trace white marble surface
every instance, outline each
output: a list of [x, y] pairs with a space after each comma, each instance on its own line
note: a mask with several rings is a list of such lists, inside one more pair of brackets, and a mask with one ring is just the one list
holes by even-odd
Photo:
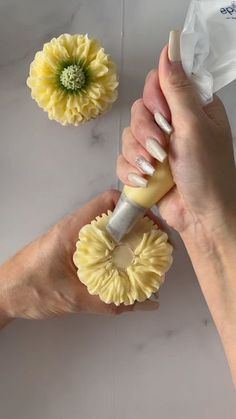
[[[0, 263], [67, 213], [77, 208], [96, 194], [105, 189], [118, 186], [115, 171], [121, 129], [129, 123], [129, 108], [133, 100], [140, 95], [146, 72], [156, 64], [161, 48], [167, 40], [169, 30], [182, 25], [188, 0], [167, 2], [154, 0], [42, 0], [1, 0], [0, 7]], [[0, 333], [0, 419], [154, 419], [190, 419], [234, 419], [236, 410], [235, 397], [222, 347], [200, 291], [189, 260], [180, 241], [175, 237], [177, 245], [174, 265], [161, 292], [161, 307], [158, 313], [125, 315], [116, 319], [84, 315], [41, 322], [17, 321]], [[80, 128], [69, 128], [50, 121], [31, 99], [25, 83], [29, 65], [35, 53], [47, 39], [64, 32], [84, 32], [99, 38], [119, 65], [121, 83], [120, 99], [109, 114]], [[226, 88], [222, 94], [231, 120], [234, 134], [236, 133], [235, 110], [235, 98], [236, 84]]]

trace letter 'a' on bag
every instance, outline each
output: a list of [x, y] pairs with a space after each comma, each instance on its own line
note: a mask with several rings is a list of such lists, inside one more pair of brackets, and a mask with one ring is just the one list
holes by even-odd
[[214, 93], [236, 79], [236, 1], [224, 0], [195, 0], [190, 3], [181, 37], [181, 55], [183, 66], [188, 76], [195, 84], [204, 105], [212, 101]]

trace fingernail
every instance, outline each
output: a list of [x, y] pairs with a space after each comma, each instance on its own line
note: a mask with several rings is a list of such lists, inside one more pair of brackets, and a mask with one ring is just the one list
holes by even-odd
[[173, 132], [173, 128], [172, 127], [163, 115], [159, 112], [155, 112], [154, 117], [155, 120], [158, 125], [165, 133], [169, 135]]
[[133, 185], [137, 187], [146, 188], [148, 183], [148, 181], [140, 176], [134, 173], [129, 173], [127, 179], [128, 177], [129, 182], [133, 184]]
[[149, 153], [156, 159], [162, 163], [163, 163], [166, 158], [167, 158], [167, 154], [166, 152], [155, 139], [151, 138], [147, 138], [146, 144], [146, 148]]
[[150, 176], [152, 176], [154, 174], [155, 170], [151, 163], [142, 156], [138, 156], [136, 159], [136, 164], [139, 169], [146, 174]]
[[153, 311], [158, 309], [159, 307], [159, 303], [148, 300], [145, 301], [141, 303], [139, 303], [137, 302], [134, 306], [133, 311]]
[[176, 31], [171, 31], [169, 37], [168, 54], [170, 62], [181, 62], [180, 42], [180, 32], [175, 30]]
[[145, 81], [146, 83], [153, 72], [154, 71], [152, 68], [151, 72], [150, 70], [146, 77]]

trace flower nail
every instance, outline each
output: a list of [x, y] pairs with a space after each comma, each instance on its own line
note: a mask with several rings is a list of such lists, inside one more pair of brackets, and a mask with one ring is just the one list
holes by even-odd
[[30, 67], [30, 72], [27, 83], [31, 90], [31, 94], [41, 108], [48, 112], [49, 118], [57, 121], [64, 125], [72, 124], [76, 125], [89, 120], [108, 110], [117, 97], [117, 89], [118, 83], [115, 65], [110, 58], [104, 51], [99, 42], [93, 39], [89, 39], [87, 35], [75, 35], [63, 34], [57, 38], [53, 38], [50, 42], [46, 43], [41, 51], [37, 52], [33, 61]]

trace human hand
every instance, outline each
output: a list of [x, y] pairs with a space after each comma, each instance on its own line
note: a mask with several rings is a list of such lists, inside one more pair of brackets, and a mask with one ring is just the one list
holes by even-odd
[[69, 313], [88, 312], [106, 314], [119, 314], [126, 311], [141, 310], [155, 310], [159, 304], [148, 300], [143, 303], [137, 303], [133, 306], [118, 306], [105, 304], [97, 296], [93, 296], [88, 293], [86, 286], [81, 283], [77, 275], [77, 270], [73, 263], [72, 257], [75, 250], [75, 244], [78, 239], [78, 233], [82, 226], [89, 223], [97, 216], [109, 210], [113, 210], [119, 197], [119, 191], [108, 191], [98, 196], [74, 214], [68, 216], [58, 223], [46, 234], [30, 244], [0, 268], [0, 329], [2, 317], [3, 323], [7, 323], [9, 319], [19, 318], [36, 319], [43, 319]]
[[123, 182], [132, 186], [146, 186], [144, 173], [151, 175], [154, 167], [168, 155], [171, 169], [176, 186], [159, 203], [161, 216], [181, 234], [203, 293], [222, 340], [236, 387], [236, 313], [235, 304], [236, 294], [234, 261], [236, 248], [236, 175], [231, 132], [224, 106], [216, 96], [211, 104], [203, 108], [198, 96], [183, 70], [180, 60], [180, 52], [176, 48], [180, 42], [172, 32], [168, 58], [168, 47], [164, 48], [160, 58], [159, 69], [151, 71], [146, 80], [142, 99], [136, 100], [131, 111], [131, 126], [124, 130], [122, 153], [117, 162], [117, 174]]
[[[225, 109], [219, 98], [215, 96], [213, 103], [203, 108], [197, 94], [184, 72], [179, 60], [180, 55], [174, 51], [177, 61], [173, 62], [168, 57], [168, 48], [165, 47], [160, 57], [159, 70], [154, 70], [150, 72], [146, 80], [142, 99], [137, 100], [132, 107], [130, 128], [124, 129], [122, 155], [118, 158], [117, 171], [118, 175], [124, 183], [134, 186], [129, 180], [134, 180], [129, 174], [134, 173], [145, 180], [144, 173], [140, 168], [138, 156], [144, 157], [152, 166], [156, 166], [155, 157], [160, 160], [165, 156], [162, 151], [157, 148], [153, 151], [152, 143], [150, 144], [150, 138], [168, 152], [169, 161], [176, 186], [163, 198], [160, 204], [160, 212], [167, 223], [181, 233], [185, 232], [189, 229], [195, 229], [199, 225], [211, 233], [223, 225], [226, 217], [233, 216], [236, 212], [236, 175], [231, 132]], [[169, 139], [155, 122], [154, 117], [158, 120], [158, 113], [164, 116], [167, 121], [171, 122], [173, 129]], [[168, 125], [164, 129], [170, 133]], [[143, 186], [140, 179], [139, 186]], [[145, 169], [149, 168], [146, 164]]]

